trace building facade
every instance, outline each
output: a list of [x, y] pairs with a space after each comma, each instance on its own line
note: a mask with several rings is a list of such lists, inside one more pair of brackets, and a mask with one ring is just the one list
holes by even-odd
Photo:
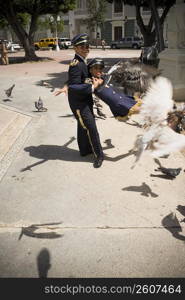
[[[89, 35], [91, 40], [97, 39], [105, 39], [108, 45], [113, 40], [117, 40], [123, 37], [128, 36], [141, 36], [140, 30], [137, 24], [135, 10], [135, 6], [125, 5], [120, 1], [114, 0], [112, 4], [107, 2], [106, 5], [105, 21], [102, 27], [96, 30], [92, 31], [88, 30], [87, 25], [85, 21], [88, 17], [88, 13], [87, 4], [88, 0], [77, 0], [77, 6], [75, 11], [70, 11], [67, 15], [63, 15], [65, 26], [64, 31], [62, 34], [63, 36], [67, 36], [71, 38], [75, 35], [82, 32], [87, 32]], [[141, 13], [143, 18], [144, 24], [147, 24], [150, 18], [151, 14], [149, 9], [145, 9], [141, 8]], [[166, 39], [167, 25], [167, 21], [164, 25], [164, 39]]]
[[[92, 44], [94, 40], [98, 40], [104, 39], [108, 45], [114, 40], [117, 40], [123, 37], [128, 36], [141, 36], [140, 30], [137, 24], [135, 14], [135, 6], [125, 5], [120, 1], [114, 0], [112, 4], [107, 2], [106, 3], [105, 22], [101, 27], [92, 29], [88, 29], [86, 21], [88, 17], [88, 0], [76, 0], [76, 9], [65, 14], [61, 14], [60, 16], [64, 23], [64, 27], [62, 32], [58, 32], [58, 37], [66, 37], [71, 39], [74, 35], [85, 32], [89, 34]], [[49, 29], [41, 29], [36, 32], [35, 37], [35, 41], [42, 38], [47, 37], [52, 37], [53, 35]], [[150, 10], [142, 9], [142, 15], [144, 23], [147, 24], [149, 20], [150, 16]], [[6, 39], [10, 39], [10, 33], [8, 30], [0, 31], [0, 36]], [[166, 35], [167, 21], [164, 25], [164, 39], [167, 39]], [[17, 41], [15, 34], [11, 32], [12, 38], [13, 40]], [[98, 2], [102, 0], [97, 0]]]

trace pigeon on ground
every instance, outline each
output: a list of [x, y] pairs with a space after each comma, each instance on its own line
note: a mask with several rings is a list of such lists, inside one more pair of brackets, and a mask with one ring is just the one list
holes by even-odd
[[47, 107], [46, 109], [43, 105], [43, 102], [41, 98], [40, 96], [38, 101], [35, 101], [35, 108], [39, 111], [47, 111]]
[[156, 171], [160, 171], [164, 174], [170, 177], [174, 178], [179, 175], [182, 169], [183, 168], [172, 168], [158, 167], [160, 168], [156, 169]]
[[99, 108], [100, 107], [94, 107], [97, 109], [97, 113], [99, 116], [104, 118], [105, 119], [106, 119], [106, 115], [103, 113], [102, 112]]
[[154, 170], [156, 171], [160, 171], [164, 174], [168, 176], [169, 178], [173, 178], [173, 179], [178, 175], [179, 175], [182, 169], [183, 168], [166, 168], [161, 165], [160, 161], [156, 158], [154, 160], [159, 167], [156, 169]]
[[15, 86], [15, 84], [13, 84], [9, 89], [5, 90], [5, 95], [6, 93], [7, 97], [11, 97], [12, 91]]
[[93, 100], [96, 107], [104, 108], [103, 107], [101, 103], [100, 105], [100, 99], [97, 97], [93, 95]]

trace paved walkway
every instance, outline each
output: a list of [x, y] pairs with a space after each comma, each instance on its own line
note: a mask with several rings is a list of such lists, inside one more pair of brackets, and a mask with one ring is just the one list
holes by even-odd
[[[174, 180], [163, 179], [161, 174], [154, 170], [159, 166], [151, 157], [145, 155], [134, 169], [130, 169], [135, 159], [129, 152], [137, 135], [141, 129], [135, 126], [115, 121], [111, 116], [107, 106], [103, 106], [107, 116], [106, 120], [96, 119], [106, 158], [101, 169], [93, 169], [92, 157], [83, 158], [79, 156], [76, 139], [76, 124], [68, 105], [66, 96], [54, 97], [50, 88], [42, 84], [43, 80], [58, 88], [65, 80], [69, 61], [74, 53], [70, 50], [51, 54], [55, 60], [46, 62], [15, 64], [0, 67], [4, 69], [1, 74], [0, 113], [0, 156], [1, 160], [0, 195], [1, 208], [0, 213], [0, 277], [37, 277], [41, 276], [58, 277], [185, 277], [184, 259], [185, 255], [185, 237], [184, 220], [185, 216], [184, 157], [182, 153], [175, 153], [166, 159], [160, 159], [161, 164], [166, 167], [183, 167], [180, 175]], [[90, 57], [103, 55], [108, 63], [122, 57], [137, 56], [140, 52], [129, 51], [93, 50]], [[49, 111], [41, 113], [36, 112], [34, 104], [40, 95]], [[4, 91], [15, 82], [11, 100], [6, 102]]]

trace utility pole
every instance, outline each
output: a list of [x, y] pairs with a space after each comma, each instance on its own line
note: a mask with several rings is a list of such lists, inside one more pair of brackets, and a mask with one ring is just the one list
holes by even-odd
[[60, 16], [56, 16], [56, 21], [55, 19], [56, 23], [56, 49], [54, 50], [59, 51], [60, 51], [60, 49], [58, 43], [58, 21], [60, 21]]

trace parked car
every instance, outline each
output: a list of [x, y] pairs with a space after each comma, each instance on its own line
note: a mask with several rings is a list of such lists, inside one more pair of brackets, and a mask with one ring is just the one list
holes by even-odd
[[42, 39], [41, 39], [37, 42], [34, 43], [35, 50], [39, 50], [40, 48], [44, 48], [51, 47], [53, 49], [57, 48], [56, 47], [56, 38], [44, 38]]
[[62, 38], [59, 38], [58, 40], [59, 46], [62, 50], [62, 48], [68, 49], [69, 47], [70, 45], [71, 47], [71, 40], [68, 38], [64, 38], [66, 37]]
[[17, 51], [21, 49], [21, 48], [20, 44], [9, 41], [4, 39], [0, 39], [0, 45], [2, 42], [6, 43], [7, 50], [17, 50]]
[[14, 50], [18, 51], [22, 48], [21, 47], [19, 43], [9, 42], [7, 46], [7, 49], [10, 50]]
[[113, 49], [127, 48], [140, 49], [143, 45], [143, 39], [138, 37], [126, 37], [116, 41], [112, 41], [111, 46], [112, 50]]

